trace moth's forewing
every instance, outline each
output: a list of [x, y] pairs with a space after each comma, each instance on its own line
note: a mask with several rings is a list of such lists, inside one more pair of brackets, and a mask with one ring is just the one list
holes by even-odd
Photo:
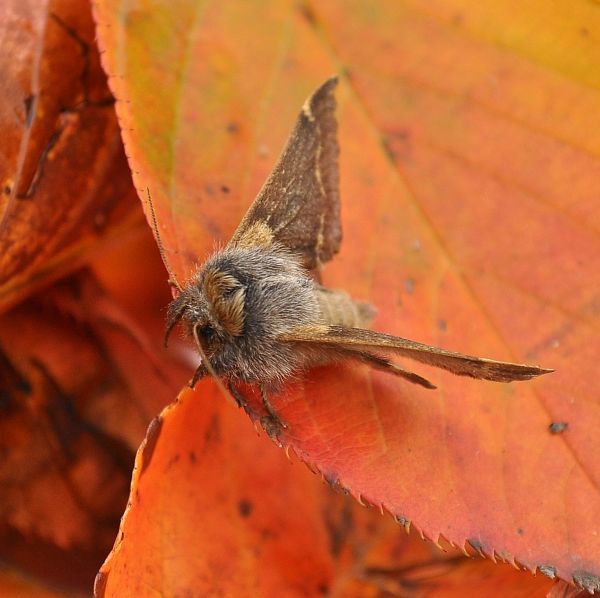
[[395, 353], [420, 362], [450, 371], [455, 374], [493, 381], [506, 382], [525, 380], [554, 371], [534, 366], [498, 361], [454, 352], [394, 336], [369, 330], [339, 326], [329, 326], [318, 325], [291, 330], [280, 338], [284, 342], [316, 343], [322, 346], [359, 348], [369, 350], [377, 350]]
[[334, 76], [320, 86], [305, 103], [277, 164], [231, 239], [230, 246], [267, 246], [276, 241], [301, 256], [305, 268], [312, 269], [329, 260], [340, 249], [341, 233], [338, 182], [338, 155], [335, 91], [338, 79]]

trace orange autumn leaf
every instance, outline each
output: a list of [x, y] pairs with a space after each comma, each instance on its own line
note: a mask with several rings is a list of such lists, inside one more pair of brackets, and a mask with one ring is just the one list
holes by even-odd
[[442, 552], [413, 535], [408, 538], [392, 520], [367, 510], [343, 495], [334, 493], [297, 462], [290, 464], [265, 437], [259, 438], [242, 413], [231, 410], [212, 381], [203, 381], [194, 392], [187, 390], [151, 424], [146, 440], [137, 455], [129, 502], [114, 549], [96, 579], [95, 597], [149, 595], [149, 588], [159, 589], [163, 595], [294, 596], [328, 595], [352, 598], [368, 598], [385, 595], [437, 596], [463, 596], [467, 587], [476, 595], [482, 586], [489, 596], [521, 596], [542, 595], [552, 583], [543, 577], [523, 579], [519, 572], [468, 559], [459, 551]]
[[[598, 416], [591, 373], [600, 356], [597, 339], [598, 210], [596, 96], [591, 56], [598, 50], [588, 32], [600, 30], [600, 22], [590, 6], [566, 20], [539, 1], [517, 19], [490, 4], [446, 0], [422, 6], [408, 1], [372, 4], [269, 2], [258, 13], [252, 5], [182, 3], [177, 9], [140, 3], [132, 11], [111, 0], [97, 0], [96, 11], [99, 38], [138, 193], [151, 191], [167, 256], [180, 278], [186, 278], [217, 242], [226, 241], [268, 173], [306, 95], [330, 73], [344, 70], [339, 92], [342, 216], [345, 238], [340, 255], [324, 269], [324, 282], [375, 304], [379, 311], [374, 328], [457, 350], [504, 359], [538, 362], [558, 372], [539, 381], [516, 385], [497, 385], [426, 372], [439, 389], [432, 393], [362, 368], [332, 367], [317, 369], [271, 400], [290, 428], [279, 439], [336, 485], [414, 525], [433, 541], [443, 538], [460, 547], [467, 543], [483, 554], [597, 589], [600, 585], [600, 521]], [[571, 40], [593, 47], [593, 52], [562, 59]], [[568, 422], [563, 434], [550, 434], [551, 422]], [[536, 26], [538, 13], [548, 16], [543, 35]]]

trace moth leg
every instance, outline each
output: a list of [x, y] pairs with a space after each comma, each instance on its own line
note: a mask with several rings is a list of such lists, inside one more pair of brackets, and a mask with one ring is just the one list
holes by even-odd
[[283, 429], [288, 427], [278, 416], [269, 402], [266, 390], [262, 385], [260, 386], [261, 398], [268, 415], [260, 417], [258, 413], [248, 405], [248, 401], [238, 388], [237, 388], [230, 379], [227, 383], [228, 389], [239, 406], [250, 416], [252, 420], [258, 419], [266, 433], [275, 441]]
[[199, 380], [203, 378], [208, 373], [204, 364], [202, 363], [201, 363], [196, 370], [192, 378], [189, 383], [189, 387], [193, 389]]
[[248, 406], [247, 401], [243, 394], [239, 390], [233, 383], [230, 379], [227, 383], [227, 387], [237, 404], [239, 408], [244, 408], [245, 411], [248, 412]]
[[239, 408], [243, 408], [246, 414], [251, 417], [252, 420], [261, 419], [259, 414], [253, 409], [249, 406], [248, 401], [242, 392], [235, 385], [232, 380], [227, 380], [227, 387], [236, 402]]
[[348, 357], [365, 363], [376, 369], [398, 376], [406, 380], [419, 385], [428, 389], [436, 389], [435, 385], [425, 378], [415, 373], [405, 369], [385, 357], [365, 351], [361, 351], [349, 349], [343, 349], [342, 354]]
[[[264, 407], [268, 414], [266, 420], [262, 422], [269, 435], [272, 435], [270, 430], [274, 427], [282, 429], [286, 429], [288, 427], [286, 423], [282, 421], [274, 409], [268, 397], [268, 393], [266, 388], [263, 384], [259, 385], [261, 397], [262, 402]], [[269, 429], [266, 428], [265, 425], [268, 421]]]

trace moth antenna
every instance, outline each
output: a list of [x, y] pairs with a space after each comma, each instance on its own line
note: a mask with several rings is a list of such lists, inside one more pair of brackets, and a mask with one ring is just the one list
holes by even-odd
[[153, 204], [148, 186], [147, 189], [148, 204], [151, 216], [152, 225], [155, 235], [160, 255], [169, 275], [168, 283], [176, 288], [180, 292], [182, 292], [182, 288], [177, 279], [173, 271], [167, 258], [161, 238], [157, 222], [157, 220]]
[[226, 388], [216, 373], [206, 355], [200, 342], [198, 334], [197, 329], [200, 324], [196, 323], [193, 327], [193, 334], [202, 362], [205, 366], [211, 376], [215, 381], [220, 390], [225, 397], [230, 398], [231, 394]]

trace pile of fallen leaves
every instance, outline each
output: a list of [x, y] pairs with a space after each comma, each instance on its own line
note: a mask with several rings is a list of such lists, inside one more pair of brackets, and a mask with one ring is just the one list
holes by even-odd
[[[600, 416], [596, 371], [600, 358], [600, 209], [599, 14], [590, 5], [465, 1], [316, 2], [289, 0], [241, 3], [55, 0], [9, 0], [0, 6], [0, 62], [2, 66], [0, 181], [0, 596], [88, 596], [95, 581], [96, 596], [409, 596], [572, 596], [579, 591], [559, 580], [600, 591]], [[277, 446], [207, 378], [193, 392], [185, 388], [198, 358], [182, 338], [163, 349], [164, 315], [172, 293], [140, 200], [150, 188], [166, 256], [181, 280], [232, 232], [272, 167], [305, 96], [331, 73], [340, 73], [339, 106], [343, 240], [341, 253], [323, 272], [324, 281], [378, 306], [374, 328], [455, 350], [555, 368], [556, 373], [530, 383], [499, 385], [422, 369], [439, 390], [425, 390], [362, 367], [325, 366], [290, 384], [271, 400], [288, 425]]]

